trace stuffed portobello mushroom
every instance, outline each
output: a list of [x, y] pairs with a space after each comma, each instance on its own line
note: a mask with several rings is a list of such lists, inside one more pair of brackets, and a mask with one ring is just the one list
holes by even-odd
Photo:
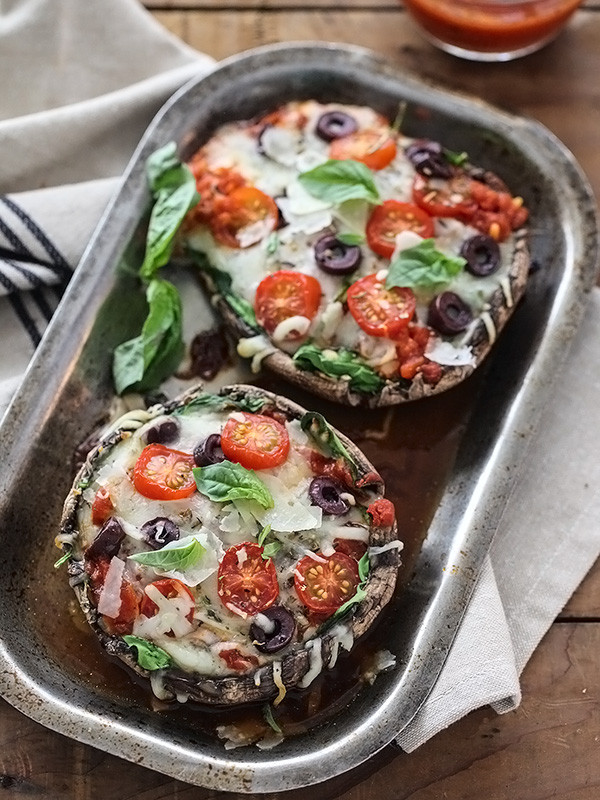
[[258, 119], [222, 125], [188, 161], [200, 198], [185, 218], [178, 236], [213, 296], [214, 303], [239, 342], [237, 351], [317, 394], [351, 405], [385, 406], [441, 392], [470, 375], [487, 354], [523, 292], [528, 274], [527, 213], [521, 197], [514, 197], [499, 177], [469, 164], [465, 153], [453, 153], [435, 141], [406, 138], [386, 119], [369, 107], [294, 101]]
[[233, 386], [213, 395], [195, 392], [169, 404], [127, 414], [87, 458], [66, 501], [58, 543], [65, 551], [70, 581], [89, 622], [105, 649], [151, 681], [153, 691], [160, 699], [187, 698], [204, 704], [229, 706], [262, 700], [280, 702], [290, 687], [305, 688], [371, 627], [393, 593], [400, 559], [393, 504], [384, 498], [381, 478], [359, 450], [320, 415], [254, 386]]

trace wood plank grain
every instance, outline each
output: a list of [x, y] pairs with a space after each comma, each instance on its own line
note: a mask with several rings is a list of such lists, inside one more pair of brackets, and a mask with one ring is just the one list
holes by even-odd
[[402, 11], [323, 10], [319, 11], [290, 11], [285, 14], [262, 11], [162, 11], [153, 13], [156, 19], [196, 49], [209, 53], [219, 59], [259, 45], [286, 41], [327, 40], [352, 43], [373, 49], [399, 66], [445, 87], [476, 95], [489, 102], [535, 118], [552, 130], [574, 153], [588, 175], [595, 191], [600, 197], [600, 149], [597, 144], [600, 127], [600, 81], [580, 78], [600, 74], [600, 13], [580, 10], [571, 24], [555, 42], [524, 60], [503, 64], [476, 64], [459, 60], [437, 50], [424, 40]]
[[600, 620], [600, 560], [592, 568], [584, 580], [577, 589], [559, 616], [560, 620], [578, 619]]
[[[404, 754], [391, 747], [357, 771], [310, 789], [313, 800], [371, 800], [379, 796], [392, 800], [502, 800], [510, 798], [517, 800], [596, 800], [600, 795], [600, 675], [596, 659], [600, 648], [600, 623], [554, 624], [523, 673], [523, 703], [516, 711], [500, 717], [489, 709], [478, 710], [440, 734], [412, 754]], [[210, 800], [240, 800], [246, 796], [222, 795], [187, 785], [52, 733], [0, 701], [0, 786], [2, 797], [23, 800]], [[306, 800], [306, 789], [269, 797], [273, 800]]]

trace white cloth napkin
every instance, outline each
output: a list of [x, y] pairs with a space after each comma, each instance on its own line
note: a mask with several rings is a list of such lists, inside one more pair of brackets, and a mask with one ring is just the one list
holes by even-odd
[[[16, 387], [64, 288], [140, 136], [159, 106], [188, 78], [212, 67], [212, 59], [193, 51], [166, 32], [133, 0], [3, 0], [0, 22], [0, 74], [7, 76], [0, 99], [0, 416]], [[500, 712], [514, 708], [520, 700], [519, 675], [538, 642], [600, 551], [595, 521], [600, 515], [600, 499], [591, 488], [599, 484], [600, 406], [596, 401], [600, 387], [600, 293], [596, 293], [577, 343], [539, 430], [544, 432], [531, 445], [520, 481], [510, 502], [442, 674], [424, 706], [397, 741], [408, 752], [476, 707], [491, 704]]]

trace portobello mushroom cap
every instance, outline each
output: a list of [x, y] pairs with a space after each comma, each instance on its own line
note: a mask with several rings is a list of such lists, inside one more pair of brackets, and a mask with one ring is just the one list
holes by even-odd
[[[442, 365], [442, 378], [435, 384], [427, 384], [419, 372], [412, 381], [401, 378], [395, 381], [387, 380], [380, 393], [363, 393], [350, 389], [348, 380], [326, 376], [322, 373], [301, 369], [295, 363], [292, 356], [278, 348], [261, 360], [270, 370], [302, 388], [319, 396], [345, 405], [372, 408], [392, 406], [403, 402], [416, 400], [446, 391], [470, 376], [484, 360], [525, 292], [530, 266], [530, 254], [528, 244], [528, 228], [522, 227], [514, 232], [514, 247], [511, 264], [505, 284], [497, 288], [488, 299], [485, 320], [480, 314], [463, 344], [471, 347], [475, 364], [456, 366]], [[211, 295], [213, 304], [236, 340], [257, 335], [257, 331], [240, 318], [224, 297], [220, 294], [209, 273], [199, 270], [200, 280]], [[468, 174], [496, 191], [507, 191], [506, 183], [494, 173], [473, 167], [465, 167]]]
[[[68, 563], [69, 582], [90, 625], [108, 654], [117, 657], [139, 675], [149, 678], [151, 673], [138, 665], [134, 649], [128, 646], [121, 636], [109, 634], [100, 624], [100, 615], [89, 597], [83, 552], [79, 538], [78, 515], [82, 502], [82, 491], [80, 487], [92, 479], [100, 460], [121, 441], [130, 437], [133, 431], [155, 418], [187, 405], [202, 393], [200, 389], [195, 389], [170, 402], [127, 414], [117, 422], [118, 426], [91, 451], [77, 475], [64, 505], [60, 534], [69, 541], [62, 546], [66, 553], [71, 548]], [[188, 698], [199, 703], [216, 706], [231, 706], [273, 699], [280, 692], [273, 675], [274, 666], [279, 663], [281, 667], [281, 679], [286, 689], [297, 686], [311, 667], [310, 650], [316, 640], [320, 640], [322, 662], [325, 668], [336, 644], [335, 636], [325, 625], [319, 636], [286, 646], [279, 661], [265, 664], [240, 675], [212, 677], [187, 672], [172, 665], [162, 670], [161, 686], [168, 695]], [[365, 586], [366, 596], [340, 619], [355, 641], [369, 629], [393, 595], [400, 563], [399, 550], [394, 547], [370, 557], [371, 567]], [[292, 401], [253, 386], [234, 385], [221, 389], [218, 395], [232, 401], [231, 409], [235, 411], [235, 399], [261, 398], [265, 403], [260, 413], [278, 412], [290, 420], [300, 420], [307, 410]], [[363, 503], [370, 503], [384, 496], [384, 483], [373, 466], [356, 446], [339, 431], [334, 431], [355, 460], [358, 470], [354, 491]], [[371, 520], [368, 545], [378, 547], [397, 539], [397, 524], [380, 527]]]

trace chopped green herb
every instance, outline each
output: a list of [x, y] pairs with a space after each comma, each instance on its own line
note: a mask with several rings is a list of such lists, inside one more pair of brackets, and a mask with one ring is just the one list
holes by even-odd
[[274, 717], [272, 708], [270, 704], [266, 703], [263, 707], [263, 716], [265, 720], [275, 733], [282, 734], [282, 730], [275, 720]]
[[151, 671], [165, 668], [171, 665], [172, 661], [170, 655], [153, 643], [142, 638], [132, 635], [126, 635], [122, 637], [129, 646], [135, 648], [137, 655], [137, 663], [144, 669]]
[[391, 127], [392, 132], [397, 134], [400, 132], [406, 113], [408, 105], [406, 101], [401, 101], [398, 106], [397, 112]]
[[259, 534], [257, 538], [257, 542], [259, 546], [262, 546], [267, 538], [271, 532], [271, 525], [266, 525], [263, 529]]
[[349, 246], [357, 246], [365, 242], [365, 236], [362, 234], [347, 232], [349, 233], [340, 233], [336, 234], [337, 240], [343, 244]]
[[72, 554], [72, 550], [67, 550], [69, 551], [64, 552], [60, 558], [53, 565], [55, 569], [56, 569], [60, 568], [63, 564], [69, 560]]
[[265, 545], [263, 548], [262, 558], [265, 560], [272, 558], [278, 553], [282, 546], [282, 544], [278, 541], [274, 541]]
[[443, 148], [443, 153], [445, 157], [449, 162], [455, 166], [462, 166], [468, 159], [468, 154], [464, 151], [459, 153], [445, 148]]
[[267, 247], [266, 245], [267, 254], [270, 255], [274, 254], [278, 248], [279, 244], [279, 237], [277, 233], [273, 231], [270, 235], [267, 241]]

